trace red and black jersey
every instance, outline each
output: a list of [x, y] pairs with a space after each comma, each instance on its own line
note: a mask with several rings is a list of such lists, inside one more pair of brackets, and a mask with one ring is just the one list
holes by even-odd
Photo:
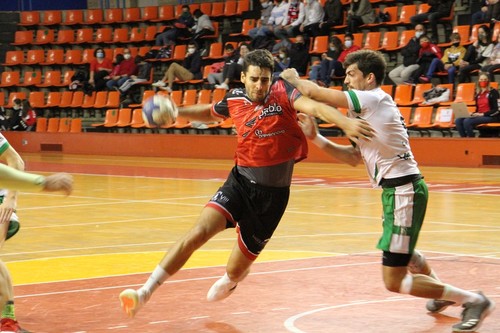
[[252, 102], [247, 95], [245, 89], [233, 89], [226, 94], [223, 100], [213, 105], [212, 111], [217, 117], [232, 118], [238, 134], [238, 143], [235, 155], [235, 161], [237, 165], [247, 167], [259, 167], [276, 165], [291, 160], [299, 161], [307, 157], [307, 141], [297, 122], [297, 112], [293, 106], [294, 101], [301, 96], [300, 92], [287, 82], [280, 79], [272, 84], [269, 92], [263, 103]]

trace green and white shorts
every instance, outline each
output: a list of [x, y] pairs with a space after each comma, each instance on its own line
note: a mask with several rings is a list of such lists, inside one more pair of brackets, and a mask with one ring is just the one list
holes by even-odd
[[390, 253], [408, 254], [412, 254], [415, 248], [424, 219], [428, 200], [428, 188], [423, 178], [400, 186], [390, 187], [384, 187], [382, 193], [383, 215], [383, 234], [379, 241], [377, 248]]

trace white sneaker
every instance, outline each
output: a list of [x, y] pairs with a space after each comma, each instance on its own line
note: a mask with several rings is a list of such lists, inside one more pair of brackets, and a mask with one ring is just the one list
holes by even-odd
[[172, 93], [172, 89], [168, 86], [164, 86], [162, 87], [158, 87], [161, 89], [170, 93]]
[[165, 87], [166, 85], [167, 84], [163, 81], [162, 80], [158, 80], [158, 81], [152, 84], [152, 86], [157, 87]]
[[215, 88], [220, 89], [229, 90], [229, 86], [225, 83], [222, 83], [218, 85], [215, 85]]
[[221, 300], [226, 298], [232, 294], [237, 287], [237, 283], [232, 281], [225, 275], [214, 283], [207, 293], [207, 299], [209, 302], [213, 302]]
[[135, 315], [146, 302], [150, 298], [144, 295], [138, 291], [133, 289], [126, 289], [120, 293], [119, 297], [121, 304], [122, 309], [124, 310], [128, 317], [133, 318]]

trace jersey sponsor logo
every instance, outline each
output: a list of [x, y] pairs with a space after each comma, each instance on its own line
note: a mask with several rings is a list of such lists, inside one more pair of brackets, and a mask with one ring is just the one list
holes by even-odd
[[283, 134], [287, 131], [283, 130], [281, 130], [269, 133], [264, 133], [262, 130], [258, 129], [256, 130], [255, 131], [255, 135], [259, 138], [263, 138], [270, 137]]
[[211, 201], [219, 202], [220, 203], [224, 203], [224, 204], [228, 202], [229, 200], [229, 198], [224, 195], [221, 191], [219, 191], [212, 197]]
[[412, 158], [412, 157], [411, 153], [407, 152], [403, 154], [397, 154], [397, 156], [399, 159], [408, 160]]
[[260, 112], [259, 119], [261, 119], [267, 117], [269, 117], [283, 114], [283, 110], [282, 106], [276, 103], [274, 103], [262, 109], [261, 114]]

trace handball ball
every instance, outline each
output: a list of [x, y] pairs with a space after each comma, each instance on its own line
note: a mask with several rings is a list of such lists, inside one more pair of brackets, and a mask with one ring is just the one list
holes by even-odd
[[143, 118], [146, 124], [153, 126], [157, 126], [170, 125], [174, 123], [176, 119], [178, 114], [178, 110], [176, 105], [168, 96], [160, 95], [155, 95], [145, 101], [143, 108]]

